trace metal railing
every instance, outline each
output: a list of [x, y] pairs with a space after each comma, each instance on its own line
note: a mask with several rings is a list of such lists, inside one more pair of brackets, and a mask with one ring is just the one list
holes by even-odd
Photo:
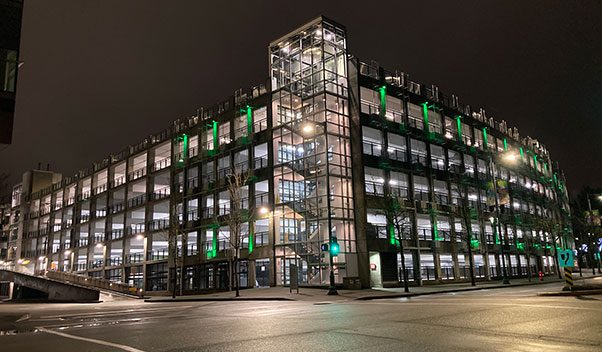
[[362, 141], [363, 147], [363, 153], [368, 155], [381, 156], [382, 154], [382, 148], [383, 148], [382, 144], [366, 141]]
[[404, 162], [407, 161], [406, 151], [403, 149], [388, 147], [387, 151], [388, 153], [389, 158], [395, 160]]
[[268, 160], [268, 156], [266, 155], [262, 156], [253, 158], [253, 167], [255, 170], [264, 168], [269, 166]]
[[366, 181], [365, 184], [365, 190], [366, 194], [377, 195], [384, 195], [384, 183], [375, 182], [371, 181]]
[[160, 260], [164, 260], [168, 258], [169, 254], [168, 249], [161, 249], [157, 250], [152, 250], [147, 252], [147, 260], [152, 261]]

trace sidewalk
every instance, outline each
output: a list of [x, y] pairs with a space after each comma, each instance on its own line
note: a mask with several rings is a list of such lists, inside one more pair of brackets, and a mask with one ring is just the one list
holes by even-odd
[[[338, 296], [327, 296], [325, 288], [300, 288], [298, 295], [294, 289], [292, 294], [288, 287], [253, 288], [240, 291], [240, 297], [234, 297], [234, 291], [197, 295], [178, 296], [174, 299], [170, 296], [158, 296], [147, 298], [145, 302], [157, 303], [164, 302], [217, 301], [299, 301], [330, 302], [354, 300], [367, 300], [410, 297], [435, 294], [502, 288], [558, 283], [558, 292], [562, 287], [562, 280], [554, 276], [550, 276], [541, 281], [535, 278], [530, 282], [526, 279], [512, 279], [510, 285], [505, 285], [498, 281], [487, 281], [479, 282], [473, 287], [468, 283], [446, 284], [429, 285], [418, 287], [410, 287], [410, 292], [406, 294], [402, 288], [388, 288], [353, 290], [338, 290]], [[578, 275], [575, 280], [585, 280], [594, 278], [591, 274], [584, 274], [582, 279]]]
[[583, 277], [579, 277], [577, 273], [573, 273], [574, 285], [571, 290], [565, 290], [564, 284], [561, 289], [557, 291], [546, 292], [542, 292], [538, 293], [538, 296], [574, 296], [593, 295], [602, 294], [602, 276], [599, 274], [595, 275], [589, 274], [584, 274]]

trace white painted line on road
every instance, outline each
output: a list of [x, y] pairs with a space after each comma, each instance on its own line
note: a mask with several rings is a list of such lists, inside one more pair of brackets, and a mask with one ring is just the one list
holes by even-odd
[[125, 310], [113, 311], [101, 311], [103, 310], [95, 311], [91, 311], [76, 313], [56, 315], [46, 316], [41, 316], [38, 318], [31, 320], [43, 320], [60, 318], [71, 317], [80, 317], [78, 316], [86, 317], [99, 316], [121, 314], [127, 314], [146, 313], [158, 311], [190, 308], [194, 306], [182, 306], [178, 307], [174, 307], [152, 308], [130, 309]]
[[27, 320], [31, 318], [31, 315], [30, 314], [26, 314], [22, 316], [17, 320], [15, 321], [17, 322], [21, 322]]
[[130, 346], [118, 344], [102, 340], [87, 338], [68, 334], [60, 332], [50, 330], [40, 327], [36, 328], [40, 331], [72, 339], [84, 341], [88, 342], [102, 345], [117, 348], [125, 351], [132, 352], [145, 352]]

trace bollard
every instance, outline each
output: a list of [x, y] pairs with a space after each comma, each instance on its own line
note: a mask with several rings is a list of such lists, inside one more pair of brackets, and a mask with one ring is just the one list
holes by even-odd
[[539, 280], [542, 281], [543, 281], [543, 272], [541, 271], [540, 270], [538, 274], [539, 276]]

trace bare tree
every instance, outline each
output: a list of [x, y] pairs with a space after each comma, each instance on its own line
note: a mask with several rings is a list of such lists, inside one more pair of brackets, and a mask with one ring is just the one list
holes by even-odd
[[556, 271], [559, 278], [563, 278], [560, 272], [558, 252], [556, 245], [559, 242], [561, 230], [559, 224], [553, 221], [553, 219], [547, 218], [537, 218], [535, 221], [535, 225], [538, 229], [543, 230], [544, 234], [544, 254], [547, 256], [548, 253], [546, 233], [550, 235], [552, 244], [554, 246], [553, 255], [555, 261]]
[[397, 246], [400, 255], [401, 261], [403, 279], [404, 289], [405, 292], [409, 292], [408, 279], [405, 264], [405, 258], [403, 242], [406, 236], [405, 235], [411, 234], [412, 226], [411, 218], [412, 210], [404, 206], [403, 199], [392, 194], [388, 194], [384, 199], [384, 209], [386, 213], [387, 221], [391, 221], [395, 231], [394, 235], [390, 237], [394, 239], [393, 244]]
[[455, 176], [452, 183], [452, 191], [455, 191], [459, 199], [459, 203], [457, 207], [457, 215], [461, 218], [466, 231], [466, 233], [463, 239], [465, 241], [467, 248], [469, 260], [470, 273], [471, 285], [475, 287], [476, 283], [474, 269], [474, 262], [472, 250], [472, 226], [471, 219], [472, 217], [470, 205], [468, 201], [469, 190], [470, 188], [467, 179], [458, 173], [456, 178]]
[[[172, 200], [170, 203], [170, 211], [168, 233], [168, 248], [169, 258], [173, 258], [173, 264], [174, 270], [172, 282], [172, 297], [175, 298], [176, 294], [176, 290], [178, 283], [177, 266], [180, 265], [179, 286], [180, 295], [183, 295], [183, 281], [184, 273], [183, 275], [184, 257], [184, 247], [187, 241], [187, 232], [181, 231], [180, 224], [180, 216], [177, 207], [178, 205], [175, 201], [175, 194], [171, 195]], [[179, 236], [182, 236], [182, 242], [181, 255], [179, 259], [179, 253], [177, 240]]]
[[[595, 259], [595, 249], [597, 245], [597, 239], [602, 236], [602, 228], [596, 220], [594, 213], [590, 212], [588, 207], [583, 204], [583, 202], [587, 204], [588, 190], [581, 192], [571, 206], [573, 216], [571, 217], [572, 225], [576, 238], [576, 244], [578, 251], [580, 270], [583, 261], [589, 262], [592, 269], [592, 273], [595, 274], [595, 268], [597, 265], [599, 270], [600, 261]], [[579, 244], [588, 246], [586, 252]]]
[[[244, 170], [236, 167], [232, 169], [232, 173], [227, 176], [227, 188], [231, 202], [230, 213], [227, 217], [226, 221], [230, 229], [229, 242], [232, 251], [231, 256], [231, 261], [233, 270], [234, 284], [237, 298], [240, 294], [239, 289], [240, 275], [239, 266], [240, 252], [242, 244], [242, 227], [244, 223], [249, 222], [249, 227], [252, 219], [253, 210], [250, 208], [248, 200], [248, 191], [244, 194], [243, 190], [249, 181], [251, 176], [250, 171]], [[242, 204], [247, 201], [247, 208]]]

